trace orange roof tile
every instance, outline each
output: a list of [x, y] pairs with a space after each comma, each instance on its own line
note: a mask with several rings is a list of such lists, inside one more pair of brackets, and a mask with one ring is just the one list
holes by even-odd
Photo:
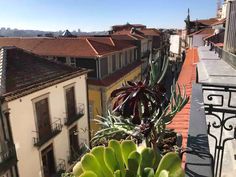
[[147, 29], [140, 30], [144, 35], [149, 36], [160, 36], [160, 31], [156, 30], [158, 29], [151, 28], [147, 28]]
[[219, 20], [216, 18], [211, 18], [207, 19], [202, 19], [194, 21], [191, 22], [197, 22], [207, 26], [209, 26], [217, 22]]
[[97, 57], [108, 54], [112, 52], [118, 51], [122, 50], [126, 48], [133, 48], [136, 46], [125, 41], [119, 42], [121, 41], [114, 40], [110, 37], [92, 37], [70, 38], [38, 38], [40, 37], [34, 38], [16, 38], [4, 37], [0, 37], [0, 46], [15, 46], [42, 56], [60, 56], [81, 57], [92, 58]]
[[226, 23], [226, 18], [222, 18], [224, 19], [219, 20], [216, 22], [210, 25], [213, 26], [218, 25]]
[[[195, 49], [190, 49], [187, 51], [186, 58], [182, 67], [178, 80], [178, 84], [180, 85], [184, 85], [186, 88], [186, 94], [189, 96], [191, 96], [192, 92], [192, 85], [196, 80], [196, 63], [197, 63], [199, 59], [197, 49], [193, 48]], [[188, 132], [189, 125], [190, 111], [190, 104], [191, 106], [190, 100], [186, 105], [174, 118], [171, 124], [168, 125], [167, 128], [173, 129], [177, 132], [182, 134], [183, 140], [182, 147], [185, 148], [186, 148], [187, 144]], [[185, 159], [186, 158], [184, 155], [183, 161], [183, 165], [184, 167]]]
[[189, 36], [198, 35], [207, 34], [205, 35], [210, 35], [214, 34], [215, 30], [211, 28], [204, 28], [206, 29], [202, 29], [191, 34]]

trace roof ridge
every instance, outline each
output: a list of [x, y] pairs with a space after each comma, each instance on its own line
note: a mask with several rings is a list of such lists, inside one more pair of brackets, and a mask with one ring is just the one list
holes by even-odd
[[110, 36], [109, 38], [110, 40], [113, 45], [114, 47], [115, 45], [115, 44], [112, 38]]
[[99, 55], [98, 51], [95, 49], [87, 37], [86, 40], [86, 41], [96, 54]]

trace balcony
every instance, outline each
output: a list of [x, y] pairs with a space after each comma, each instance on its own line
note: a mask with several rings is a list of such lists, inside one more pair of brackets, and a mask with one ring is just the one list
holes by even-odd
[[[185, 108], [185, 114], [190, 109], [190, 113], [187, 128], [187, 137], [185, 134], [187, 145], [183, 152], [186, 156], [185, 166], [186, 176], [207, 176], [211, 177], [230, 176], [236, 172], [235, 168], [236, 166], [235, 162], [236, 130], [236, 126], [235, 122], [236, 116], [236, 70], [230, 65], [225, 62], [229, 57], [227, 56], [225, 51], [218, 47], [211, 48], [207, 47], [200, 47], [197, 49], [189, 49], [193, 51], [188, 53], [187, 59], [193, 58], [193, 62], [188, 65], [193, 68], [188, 80], [186, 72], [188, 71], [187, 64], [185, 61], [182, 71], [186, 71], [181, 74], [182, 81], [190, 83], [187, 87], [191, 96], [190, 106], [191, 107]], [[197, 63], [198, 79], [197, 84], [191, 81], [196, 77], [196, 68], [192, 67]], [[199, 62], [193, 56], [198, 53], [199, 57]], [[179, 127], [183, 128], [184, 124]], [[220, 59], [224, 57], [224, 60]], [[184, 122], [184, 117], [182, 119]]]
[[6, 141], [4, 142], [0, 142], [0, 175], [11, 167], [17, 163], [16, 153], [15, 149], [15, 145], [14, 144], [9, 142], [10, 141]]
[[64, 159], [59, 159], [59, 160], [58, 164], [56, 168], [56, 173], [51, 177], [61, 177], [64, 172], [65, 174], [66, 168], [66, 163]]
[[149, 58], [150, 52], [148, 49], [147, 51], [143, 52], [142, 51], [141, 58], [142, 59]]
[[62, 130], [63, 125], [62, 124], [60, 119], [58, 119], [58, 120], [54, 122], [50, 125], [51, 129], [49, 132], [45, 132], [44, 134], [40, 134], [39, 131], [34, 131], [35, 134], [36, 132], [36, 137], [33, 137], [33, 143], [35, 147], [41, 147], [41, 146], [52, 138], [59, 134]]
[[79, 160], [80, 160], [80, 159], [85, 153], [89, 151], [88, 147], [84, 144], [82, 144], [80, 145], [78, 150], [75, 150], [75, 153], [71, 153], [69, 157], [68, 158], [68, 162], [69, 164], [73, 164]]
[[84, 115], [85, 111], [84, 104], [80, 104], [78, 105], [77, 114], [71, 117], [65, 118], [65, 120], [64, 125], [69, 126], [74, 123], [74, 122], [78, 120]]

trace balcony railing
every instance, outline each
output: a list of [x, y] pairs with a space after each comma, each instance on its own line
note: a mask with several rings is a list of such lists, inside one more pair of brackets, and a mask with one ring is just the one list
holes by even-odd
[[68, 163], [71, 164], [72, 164], [78, 161], [85, 153], [89, 151], [89, 149], [87, 145], [85, 144], [81, 144], [77, 150], [75, 150], [75, 152], [70, 154], [70, 156], [68, 158]]
[[9, 168], [15, 164], [16, 164], [17, 160], [16, 156], [15, 145], [12, 143], [8, 141], [4, 141], [6, 142], [0, 142], [0, 174], [5, 171], [9, 169]]
[[[236, 101], [235, 97], [236, 91], [236, 86], [230, 85], [208, 84], [194, 84], [193, 86], [191, 102], [190, 118], [190, 122], [188, 136], [188, 145], [186, 152], [188, 153], [186, 157], [186, 167], [185, 167], [187, 176], [210, 176], [218, 177], [222, 176], [222, 172], [226, 172], [223, 168], [227, 166], [224, 158], [226, 145], [232, 140], [236, 140], [236, 126], [235, 122], [236, 116]], [[232, 155], [228, 149], [227, 156]]]
[[147, 58], [149, 58], [150, 52], [148, 49], [147, 51], [143, 52], [142, 51], [141, 57], [142, 59]]
[[84, 115], [85, 111], [84, 104], [79, 104], [78, 107], [77, 114], [71, 117], [65, 118], [65, 120], [64, 124], [67, 126], [69, 126], [73, 123], [78, 120]]
[[66, 161], [63, 159], [59, 159], [59, 160], [58, 164], [56, 168], [56, 173], [51, 177], [61, 177], [64, 172], [65, 174], [66, 168]]
[[50, 125], [51, 129], [49, 132], [45, 132], [45, 133], [41, 135], [40, 133], [39, 135], [39, 131], [34, 131], [35, 134], [36, 132], [36, 137], [33, 137], [33, 142], [34, 146], [39, 147], [41, 146], [49, 140], [59, 134], [62, 130], [62, 126], [63, 126], [61, 122], [61, 119], [58, 119], [58, 120], [54, 122]]

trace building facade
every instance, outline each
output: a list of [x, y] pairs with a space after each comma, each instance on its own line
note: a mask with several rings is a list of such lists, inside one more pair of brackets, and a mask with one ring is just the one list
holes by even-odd
[[138, 56], [138, 46], [126, 41], [115, 39], [109, 36], [104, 37], [90, 37], [68, 38], [0, 38], [0, 45], [16, 46], [32, 52], [38, 55], [46, 57], [48, 60], [52, 60], [75, 67], [80, 67], [92, 70], [88, 74], [88, 84], [89, 94], [88, 98], [90, 111], [92, 135], [99, 129], [94, 120], [99, 115], [105, 116], [109, 107], [107, 104], [111, 92], [122, 84], [129, 80], [133, 80], [141, 78], [141, 66], [142, 62]]
[[70, 168], [75, 160], [80, 157], [85, 145], [89, 145], [89, 127], [88, 112], [87, 89], [87, 69], [78, 69], [67, 66], [46, 60], [17, 48], [11, 48], [9, 49], [3, 49], [6, 56], [2, 59], [8, 63], [5, 67], [5, 90], [2, 94], [3, 101], [1, 105], [3, 118], [9, 120], [10, 130], [15, 147], [16, 157], [18, 161], [16, 170], [5, 171], [1, 177], [13, 177], [17, 176], [24, 177], [49, 177], [57, 175]]

